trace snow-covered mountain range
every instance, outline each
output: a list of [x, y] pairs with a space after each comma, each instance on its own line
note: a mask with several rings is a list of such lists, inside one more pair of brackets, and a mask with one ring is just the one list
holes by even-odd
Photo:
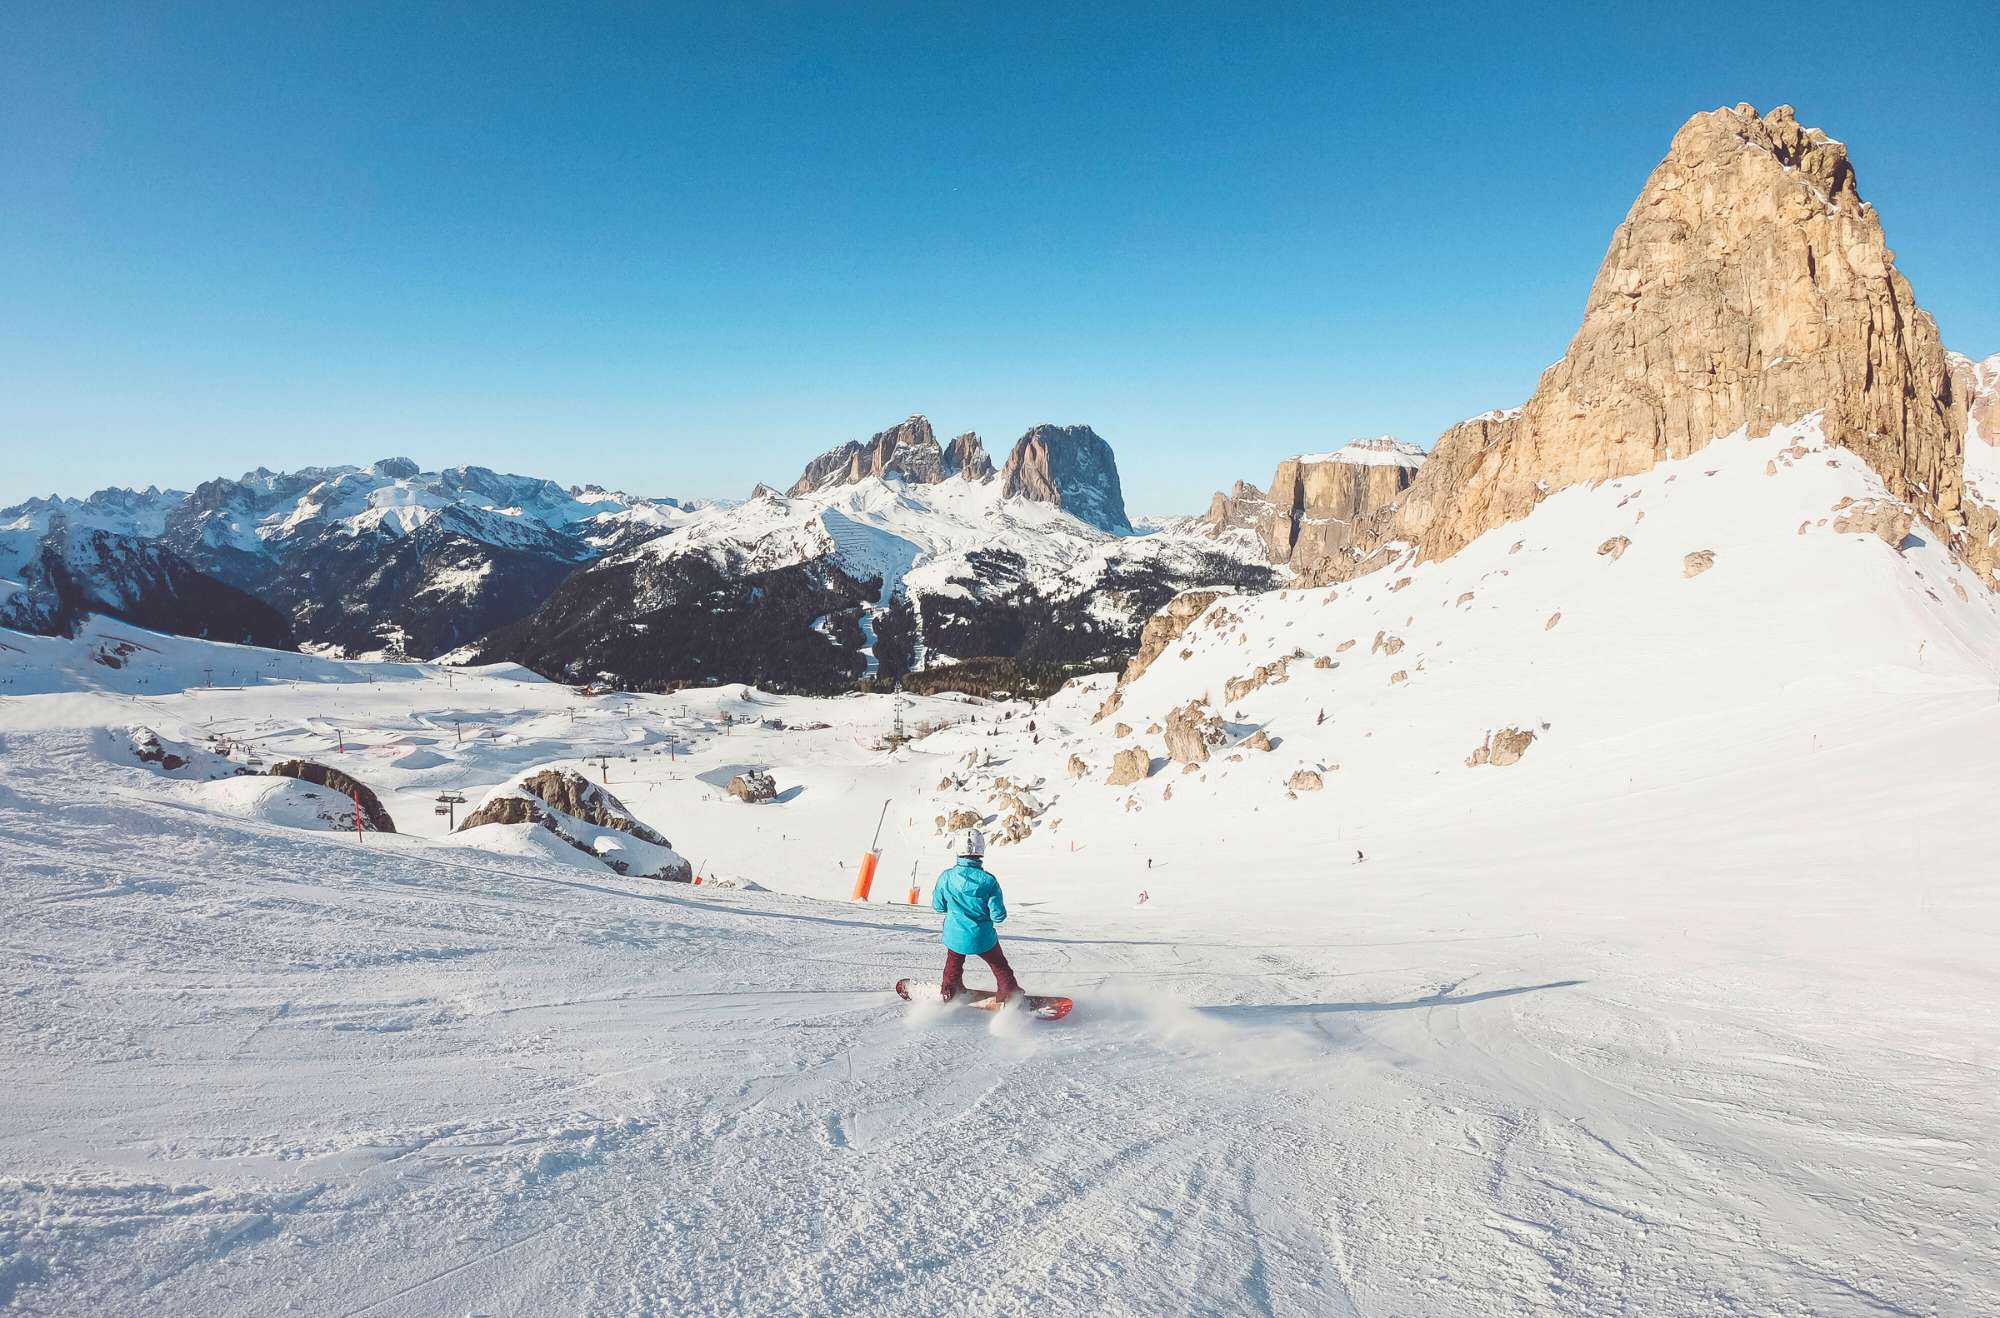
[[1202, 584], [1260, 585], [1275, 579], [1248, 542], [1213, 542], [1196, 529], [1136, 529], [1127, 514], [1112, 447], [1086, 426], [1036, 426], [997, 468], [973, 433], [940, 445], [927, 419], [915, 415], [863, 442], [846, 443], [813, 460], [785, 495], [761, 484], [748, 501], [694, 505], [465, 466], [427, 473], [409, 459], [211, 480], [191, 491], [104, 490], [86, 499], [38, 498], [0, 513], [0, 624], [36, 631], [70, 631], [93, 611], [195, 634], [361, 656], [509, 655], [553, 674], [629, 685], [743, 678], [820, 690], [982, 656], [1054, 666], [1127, 654], [1147, 616], [1180, 589]]
[[70, 630], [84, 613], [103, 612], [189, 632], [283, 644], [290, 640], [351, 652], [432, 653], [460, 645], [529, 611], [576, 565], [679, 525], [686, 511], [672, 500], [643, 498], [466, 466], [428, 474], [404, 457], [356, 467], [311, 468], [285, 474], [261, 468], [236, 479], [211, 479], [191, 492], [111, 489], [83, 499], [37, 498], [0, 511], [0, 583], [0, 622], [32, 630]]
[[1018, 685], [1024, 663], [1047, 679], [1078, 663], [1118, 661], [1135, 644], [1144, 619], [1180, 590], [1204, 583], [1256, 587], [1279, 579], [1248, 542], [1214, 540], [1193, 527], [1135, 528], [1127, 516], [1112, 448], [1087, 427], [1037, 426], [1018, 442], [997, 470], [975, 434], [940, 445], [927, 418], [914, 416], [862, 443], [845, 444], [812, 461], [785, 494], [761, 485], [749, 501], [689, 512], [675, 531], [606, 557], [568, 579], [535, 614], [489, 638], [461, 658], [508, 659], [573, 679], [653, 684], [721, 677], [806, 689], [943, 668], [973, 657], [1008, 661], [994, 681]]

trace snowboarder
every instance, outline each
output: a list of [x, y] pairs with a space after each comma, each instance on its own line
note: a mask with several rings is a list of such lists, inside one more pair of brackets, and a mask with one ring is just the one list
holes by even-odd
[[1007, 914], [998, 880], [982, 866], [987, 843], [982, 831], [973, 826], [955, 835], [956, 865], [941, 874], [933, 886], [933, 910], [946, 914], [941, 937], [947, 950], [941, 987], [942, 996], [947, 1002], [964, 990], [963, 971], [966, 956], [979, 956], [993, 972], [997, 984], [996, 997], [1002, 1004], [1016, 993], [1019, 987], [999, 942], [996, 925], [1006, 920]]

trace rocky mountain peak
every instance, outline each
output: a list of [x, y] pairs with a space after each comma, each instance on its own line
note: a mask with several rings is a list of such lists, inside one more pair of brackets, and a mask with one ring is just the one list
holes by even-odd
[[421, 468], [415, 461], [406, 457], [392, 457], [379, 460], [371, 464], [367, 470], [369, 474], [393, 480], [406, 480], [416, 478], [421, 472]]
[[1373, 546], [1410, 541], [1424, 558], [1445, 557], [1489, 529], [1522, 517], [1545, 495], [1569, 485], [1631, 475], [1744, 428], [1757, 434], [1820, 411], [1826, 437], [1864, 457], [1891, 491], [1973, 556], [1961, 506], [1965, 404], [1957, 397], [1936, 327], [1896, 268], [1875, 211], [1861, 201], [1845, 147], [1781, 106], [1764, 115], [1743, 104], [1694, 116], [1681, 128], [1614, 234], [1570, 346], [1518, 412], [1486, 414], [1441, 436], [1408, 492], [1308, 574], [1324, 581], [1350, 575], [1369, 562]]
[[786, 494], [795, 496], [893, 474], [912, 484], [936, 483], [947, 476], [945, 458], [928, 419], [920, 415], [913, 415], [898, 425], [878, 433], [865, 443], [847, 442], [813, 460]]
[[995, 473], [995, 468], [979, 436], [972, 432], [966, 432], [954, 438], [945, 448], [943, 460], [946, 477], [956, 476], [975, 481], [990, 479]]
[[1058, 426], [1045, 424], [1034, 427], [1015, 444], [1000, 475], [1003, 495], [1052, 503], [1089, 524], [1113, 534], [1130, 534], [1133, 529], [1126, 512], [1115, 458], [1110, 445], [1087, 426]]

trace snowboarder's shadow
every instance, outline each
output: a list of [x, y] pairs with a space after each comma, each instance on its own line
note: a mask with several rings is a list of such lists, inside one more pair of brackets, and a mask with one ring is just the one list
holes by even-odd
[[1574, 979], [1459, 994], [1448, 991], [1410, 1000], [1385, 1002], [1275, 1003], [1271, 1004], [1214, 1006], [1197, 1009], [1204, 1015], [1219, 1019], [1265, 1021], [1274, 1017], [1344, 1013], [1372, 1013], [1471, 1005], [1492, 1000], [1548, 990], [1579, 986], [1587, 981]]

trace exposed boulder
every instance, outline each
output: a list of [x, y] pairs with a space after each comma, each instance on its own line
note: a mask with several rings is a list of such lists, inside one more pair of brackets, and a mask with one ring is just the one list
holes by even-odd
[[1289, 791], [1294, 793], [1301, 792], [1320, 791], [1324, 785], [1322, 775], [1314, 769], [1300, 768], [1289, 777], [1286, 784]]
[[752, 769], [732, 777], [726, 788], [728, 794], [735, 799], [748, 803], [762, 803], [774, 800], [777, 794], [777, 787], [773, 776], [766, 770]]
[[1080, 779], [1088, 775], [1090, 771], [1088, 764], [1075, 754], [1071, 754], [1068, 759], [1066, 769], [1068, 776], [1072, 779]]
[[1260, 729], [1239, 743], [1241, 747], [1270, 753], [1274, 748], [1273, 743], [1266, 730]]
[[1631, 543], [1629, 537], [1620, 535], [1607, 539], [1598, 546], [1596, 551], [1599, 556], [1606, 556], [1615, 561], [1622, 556]]
[[1198, 699], [1171, 711], [1167, 717], [1164, 732], [1169, 758], [1187, 766], [1205, 762], [1209, 756], [1209, 748], [1222, 742], [1226, 736], [1222, 720], [1207, 711], [1203, 702]]
[[1535, 732], [1511, 727], [1490, 732], [1465, 762], [1468, 768], [1483, 765], [1506, 766], [1518, 762], [1535, 739]]
[[318, 763], [291, 759], [269, 768], [270, 775], [299, 779], [325, 787], [329, 790], [358, 801], [365, 828], [382, 833], [393, 833], [397, 831], [392, 819], [374, 792], [360, 781], [341, 771]]
[[1152, 770], [1150, 754], [1145, 747], [1135, 745], [1120, 750], [1115, 754], [1106, 784], [1116, 787], [1133, 784], [1149, 777]]
[[1691, 552], [1684, 556], [1684, 578], [1692, 578], [1698, 576], [1712, 568], [1715, 560], [1714, 551], [1705, 549]]

